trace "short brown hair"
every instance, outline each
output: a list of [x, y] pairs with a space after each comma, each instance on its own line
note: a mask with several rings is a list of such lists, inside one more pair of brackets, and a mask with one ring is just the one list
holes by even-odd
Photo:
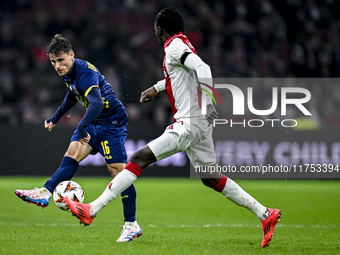
[[49, 56], [49, 54], [58, 55], [61, 53], [65, 53], [69, 54], [73, 49], [72, 50], [72, 45], [61, 35], [63, 34], [56, 34], [52, 39], [46, 50], [46, 55]]

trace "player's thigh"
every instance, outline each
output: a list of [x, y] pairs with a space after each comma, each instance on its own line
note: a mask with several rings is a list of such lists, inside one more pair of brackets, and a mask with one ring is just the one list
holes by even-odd
[[109, 172], [113, 179], [119, 172], [121, 172], [123, 170], [126, 165], [126, 163], [110, 163], [112, 164], [107, 164], [107, 167]]
[[186, 153], [191, 162], [194, 167], [205, 166], [210, 166], [215, 164], [216, 160], [216, 158], [214, 150], [214, 145], [212, 137], [211, 136], [206, 139], [200, 142], [195, 144], [191, 144], [186, 150]]
[[99, 152], [103, 156], [105, 160], [108, 165], [118, 163], [127, 163], [127, 156], [125, 146], [125, 142], [127, 138], [127, 126], [104, 125], [97, 125], [95, 129], [91, 132], [93, 136], [91, 134], [91, 144], [94, 148], [94, 152]]
[[[183, 125], [179, 124], [178, 125], [172, 124], [174, 125], [170, 125], [162, 135], [149, 143], [148, 142], [148, 146], [158, 161], [162, 159], [166, 158], [177, 153], [185, 150], [190, 144], [190, 131], [186, 129]], [[173, 129], [169, 129], [169, 127], [173, 127]]]
[[65, 156], [70, 157], [74, 159], [79, 162], [81, 161], [91, 153], [93, 149], [92, 148], [89, 144], [82, 144], [78, 141], [71, 141], [71, 142], [65, 154]]

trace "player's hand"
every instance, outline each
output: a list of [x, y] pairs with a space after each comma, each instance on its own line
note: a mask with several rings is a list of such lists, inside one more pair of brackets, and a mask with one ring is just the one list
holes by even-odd
[[85, 137], [79, 140], [79, 142], [83, 145], [87, 144], [90, 140], [91, 138], [91, 137], [88, 133], [87, 137]]
[[47, 128], [49, 132], [50, 131], [51, 131], [54, 126], [55, 128], [55, 123], [54, 125], [51, 121], [49, 122], [48, 123], [46, 119], [44, 123], [45, 128]]
[[214, 123], [213, 122], [215, 121], [213, 120], [218, 118], [218, 114], [214, 106], [210, 104], [208, 105], [207, 106], [207, 113], [205, 117], [209, 123], [208, 126], [211, 126], [209, 125]]
[[140, 101], [141, 103], [144, 102], [151, 102], [156, 94], [157, 94], [157, 92], [153, 86], [148, 89], [142, 92], [141, 95]]

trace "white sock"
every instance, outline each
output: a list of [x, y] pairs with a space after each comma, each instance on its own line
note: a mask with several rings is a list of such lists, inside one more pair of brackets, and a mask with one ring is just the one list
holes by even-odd
[[125, 169], [124, 169], [119, 173], [115, 176], [115, 177], [110, 183], [102, 194], [94, 201], [89, 204], [91, 205], [90, 212], [91, 216], [95, 216], [99, 211], [113, 200], [119, 195], [134, 182], [137, 178], [137, 176], [130, 171]]
[[267, 210], [267, 208], [262, 205], [250, 195], [246, 192], [236, 183], [232, 180], [233, 179], [228, 178], [225, 186], [221, 193], [227, 198], [233, 202], [240, 206], [242, 206], [248, 209], [256, 215], [260, 220], [264, 220], [268, 215]]

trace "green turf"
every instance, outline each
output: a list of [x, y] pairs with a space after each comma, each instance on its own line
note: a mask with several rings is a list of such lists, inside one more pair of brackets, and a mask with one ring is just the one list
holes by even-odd
[[[154, 179], [140, 178], [135, 184], [138, 193], [137, 218], [143, 230], [143, 236], [130, 243], [115, 243], [120, 234], [123, 216], [120, 198], [114, 201], [101, 211], [90, 226], [82, 227], [70, 213], [58, 209], [53, 202], [47, 208], [43, 209], [31, 204], [24, 203], [15, 196], [14, 189], [29, 189], [43, 184], [46, 178], [28, 178], [0, 177], [1, 214], [0, 219], [0, 254], [30, 255], [47, 254], [215, 254], [340, 254], [340, 181], [304, 180], [236, 180], [242, 187], [266, 206], [280, 208], [283, 216], [276, 229], [274, 238], [269, 247], [261, 248], [262, 233], [259, 220], [249, 211], [234, 204], [212, 190], [203, 186], [198, 179]], [[74, 180], [81, 184], [85, 193], [85, 202], [90, 202], [98, 196], [109, 182], [109, 178], [78, 178]]]

